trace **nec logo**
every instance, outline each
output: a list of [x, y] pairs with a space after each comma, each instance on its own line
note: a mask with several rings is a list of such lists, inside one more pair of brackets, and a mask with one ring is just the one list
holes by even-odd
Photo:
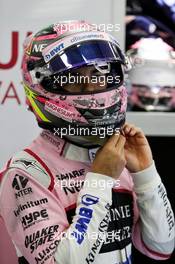
[[23, 197], [23, 196], [28, 194], [31, 193], [32, 193], [32, 191], [31, 187], [26, 188], [28, 181], [28, 179], [26, 177], [16, 174], [14, 179], [12, 183], [12, 188], [16, 190], [18, 192], [15, 192], [15, 194], [16, 198]]
[[46, 209], [42, 209], [41, 211], [35, 211], [28, 214], [22, 217], [21, 222], [22, 224], [24, 229], [25, 229], [35, 224], [45, 220], [48, 219], [48, 214]]
[[36, 53], [42, 52], [43, 50], [47, 45], [48, 44], [37, 44], [39, 45], [35, 44], [34, 45], [32, 51]]

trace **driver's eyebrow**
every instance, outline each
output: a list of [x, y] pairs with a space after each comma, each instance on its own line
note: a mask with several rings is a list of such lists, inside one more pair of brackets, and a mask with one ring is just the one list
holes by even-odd
[[[71, 71], [70, 70], [70, 74], [71, 74], [79, 76], [85, 76], [87, 75], [83, 73], [85, 72], [78, 71], [75, 69]], [[91, 76], [92, 75], [97, 75], [95, 74], [103, 75], [101, 72], [94, 68], [90, 71]]]
[[73, 74], [80, 75], [80, 72], [76, 71], [77, 70], [73, 70], [68, 73]]

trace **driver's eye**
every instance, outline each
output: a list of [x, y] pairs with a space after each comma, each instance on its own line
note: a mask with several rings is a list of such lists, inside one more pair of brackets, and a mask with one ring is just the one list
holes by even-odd
[[107, 75], [100, 72], [101, 71], [94, 70], [91, 75], [92, 76], [105, 76]]

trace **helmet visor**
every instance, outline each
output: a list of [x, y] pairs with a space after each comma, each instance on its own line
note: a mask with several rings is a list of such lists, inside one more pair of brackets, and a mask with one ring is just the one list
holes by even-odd
[[106, 41], [89, 41], [87, 42], [81, 43], [64, 50], [64, 51], [60, 52], [59, 56], [54, 57], [49, 63], [49, 69], [51, 73], [52, 74], [62, 72], [67, 70], [70, 69], [78, 68], [87, 65], [91, 65], [96, 64], [100, 62], [112, 62], [119, 61], [124, 64], [125, 59], [120, 49], [114, 43]]

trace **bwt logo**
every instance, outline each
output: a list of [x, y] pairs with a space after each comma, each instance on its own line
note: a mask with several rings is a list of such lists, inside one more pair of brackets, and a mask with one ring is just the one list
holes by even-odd
[[22, 197], [31, 193], [32, 193], [32, 191], [31, 187], [26, 188], [27, 184], [29, 180], [26, 177], [16, 174], [12, 183], [12, 188], [18, 192], [15, 192], [15, 195], [17, 199], [20, 197]]
[[35, 224], [36, 223], [43, 221], [47, 219], [48, 219], [48, 214], [46, 209], [42, 209], [41, 211], [35, 211], [26, 215], [22, 217], [21, 222], [23, 226], [24, 230], [25, 229]]
[[46, 54], [44, 57], [46, 63], [47, 62], [52, 58], [59, 53], [60, 50], [64, 49], [64, 43], [62, 43], [52, 49], [49, 53], [50, 54]]

